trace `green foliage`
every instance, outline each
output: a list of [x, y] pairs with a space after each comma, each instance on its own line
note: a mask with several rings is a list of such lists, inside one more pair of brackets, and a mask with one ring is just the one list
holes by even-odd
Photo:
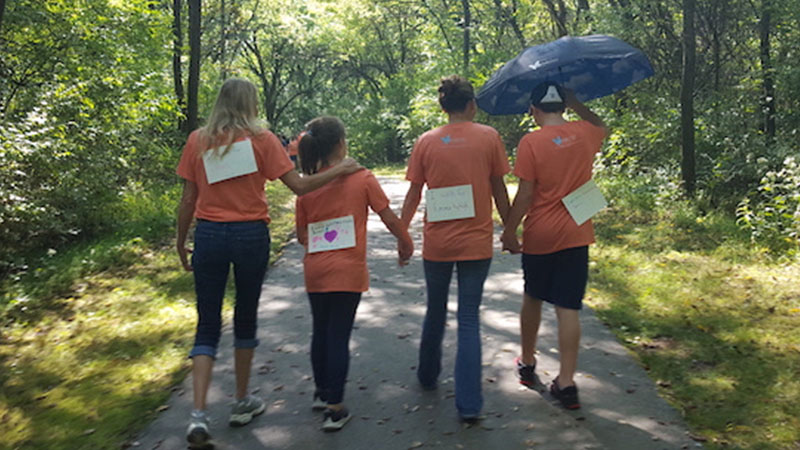
[[749, 231], [753, 241], [766, 244], [776, 254], [795, 255], [800, 249], [800, 165], [795, 157], [786, 157], [780, 170], [769, 170], [761, 180], [759, 187], [749, 196], [742, 200], [737, 211], [739, 223]]
[[[798, 370], [797, 346], [800, 305], [796, 280], [799, 275], [796, 264], [774, 264], [759, 257], [758, 252], [743, 250], [737, 258], [729, 259], [724, 245], [714, 252], [676, 251], [652, 252], [647, 244], [634, 247], [624, 239], [616, 243], [601, 241], [593, 253], [587, 301], [612, 330], [638, 357], [652, 378], [658, 381], [660, 393], [682, 412], [694, 435], [705, 437], [709, 448], [753, 448], [774, 449], [791, 448], [800, 438], [800, 384], [796, 375]], [[716, 234], [699, 231], [695, 239], [717, 239]]]
[[162, 43], [168, 38], [168, 16], [145, 0], [115, 4], [96, 2], [82, 6], [78, 2], [63, 0], [40, 4], [36, 2], [12, 2], [8, 7], [2, 29], [0, 67], [6, 75], [0, 80], [0, 96], [3, 100], [0, 133], [0, 255], [0, 274], [25, 265], [24, 255], [44, 249], [57, 247], [68, 241], [95, 236], [117, 225], [114, 219], [130, 184], [153, 184], [169, 179], [175, 162], [173, 126], [177, 117], [174, 103], [169, 97], [165, 75], [157, 58], [167, 54]]

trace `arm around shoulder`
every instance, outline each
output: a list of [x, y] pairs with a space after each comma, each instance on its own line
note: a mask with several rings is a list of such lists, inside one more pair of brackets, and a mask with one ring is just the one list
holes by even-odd
[[294, 170], [290, 170], [280, 177], [280, 180], [297, 195], [303, 195], [313, 191], [323, 186], [341, 175], [350, 174], [364, 168], [354, 160], [348, 157], [326, 171], [302, 177]]

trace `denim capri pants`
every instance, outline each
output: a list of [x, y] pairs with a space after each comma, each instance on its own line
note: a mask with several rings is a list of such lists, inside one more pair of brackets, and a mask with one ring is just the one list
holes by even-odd
[[234, 315], [234, 348], [254, 348], [259, 344], [256, 335], [258, 305], [262, 286], [269, 262], [270, 238], [268, 224], [263, 221], [235, 222], [215, 222], [198, 219], [194, 239], [195, 243], [192, 258], [192, 263], [197, 301], [198, 321], [194, 345], [189, 356], [206, 355], [215, 358], [221, 331], [221, 311], [227, 280], [231, 265], [233, 265], [236, 296]]

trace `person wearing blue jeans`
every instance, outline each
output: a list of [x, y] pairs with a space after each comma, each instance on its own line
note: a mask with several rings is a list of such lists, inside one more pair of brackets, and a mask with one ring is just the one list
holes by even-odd
[[481, 391], [482, 372], [479, 312], [485, 280], [491, 263], [491, 258], [482, 260], [441, 262], [424, 260], [424, 268], [427, 290], [427, 311], [424, 319], [417, 374], [420, 384], [426, 389], [434, 389], [441, 371], [442, 343], [447, 315], [447, 306], [450, 283], [454, 266], [456, 267], [458, 287], [458, 306], [457, 317], [458, 327], [457, 350], [455, 370], [455, 393], [456, 405], [461, 417], [465, 419], [478, 418], [483, 402]]
[[242, 222], [214, 222], [198, 220], [195, 232], [195, 245], [192, 257], [192, 263], [197, 300], [198, 322], [194, 345], [189, 356], [206, 355], [215, 358], [221, 330], [221, 309], [228, 276], [232, 264], [236, 291], [236, 300], [234, 312], [234, 347], [238, 349], [253, 349], [259, 344], [256, 338], [256, 321], [258, 304], [262, 285], [269, 261], [270, 237], [269, 228], [264, 221]]
[[417, 377], [423, 389], [435, 389], [441, 371], [442, 343], [447, 315], [448, 291], [454, 267], [458, 277], [458, 345], [455, 369], [455, 403], [461, 420], [470, 423], [479, 419], [482, 406], [481, 381], [481, 347], [479, 311], [483, 290], [493, 254], [492, 200], [501, 218], [505, 219], [509, 206], [507, 191], [502, 177], [510, 170], [505, 149], [498, 132], [491, 127], [473, 122], [477, 109], [471, 84], [461, 76], [450, 76], [439, 81], [439, 103], [449, 119], [447, 124], [424, 133], [416, 141], [409, 160], [406, 177], [410, 185], [403, 204], [402, 220], [406, 225], [410, 223], [420, 203], [423, 187], [427, 186], [422, 252], [427, 290], [427, 310], [422, 331]]
[[[234, 315], [236, 392], [229, 422], [232, 426], [245, 425], [264, 411], [265, 405], [262, 399], [247, 392], [254, 349], [258, 344], [256, 337], [258, 301], [269, 258], [270, 245], [268, 204], [264, 188], [267, 180], [279, 179], [298, 195], [310, 192], [340, 176], [361, 169], [354, 160], [345, 160], [323, 174], [300, 178], [275, 134], [263, 128], [258, 119], [258, 93], [254, 85], [247, 80], [234, 78], [224, 81], [207, 124], [189, 135], [176, 172], [183, 180], [183, 191], [178, 210], [176, 248], [181, 264], [186, 271], [194, 272], [198, 317], [195, 343], [191, 351], [193, 387], [193, 406], [186, 434], [190, 447], [205, 448], [211, 439], [206, 401], [221, 330], [221, 310], [228, 273], [233, 264], [236, 288], [236, 302]], [[185, 247], [193, 219], [197, 219], [194, 252]], [[232, 154], [251, 156], [237, 162], [226, 158]]]

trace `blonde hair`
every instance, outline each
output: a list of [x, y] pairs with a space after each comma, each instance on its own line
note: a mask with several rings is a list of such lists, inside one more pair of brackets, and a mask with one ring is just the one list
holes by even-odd
[[228, 152], [236, 139], [243, 135], [256, 136], [265, 130], [262, 122], [257, 118], [258, 110], [258, 93], [254, 84], [247, 80], [239, 78], [232, 78], [225, 81], [221, 87], [215, 104], [206, 126], [200, 129], [200, 135], [203, 139], [204, 145], [200, 147], [200, 154], [220, 143], [226, 147], [218, 156], [222, 157]]

